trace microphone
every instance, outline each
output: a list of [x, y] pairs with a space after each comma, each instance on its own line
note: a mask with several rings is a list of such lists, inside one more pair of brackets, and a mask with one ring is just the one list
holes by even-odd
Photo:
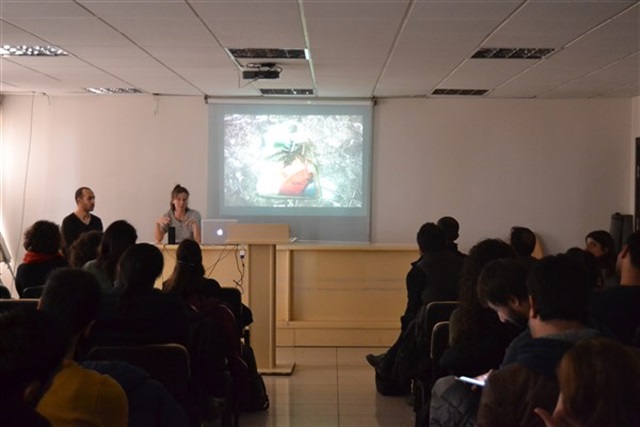
[[176, 231], [175, 227], [171, 226], [168, 229], [168, 244], [175, 244], [176, 242]]

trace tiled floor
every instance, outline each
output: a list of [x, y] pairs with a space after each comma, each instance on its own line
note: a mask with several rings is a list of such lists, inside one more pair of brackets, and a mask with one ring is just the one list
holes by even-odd
[[380, 348], [279, 348], [277, 354], [278, 361], [295, 360], [296, 366], [292, 376], [263, 376], [271, 404], [266, 412], [242, 414], [240, 420], [241, 427], [374, 427], [410, 427], [414, 425], [414, 413], [406, 397], [384, 397], [376, 393], [373, 368], [368, 365], [364, 357], [368, 353], [379, 353], [385, 350]]

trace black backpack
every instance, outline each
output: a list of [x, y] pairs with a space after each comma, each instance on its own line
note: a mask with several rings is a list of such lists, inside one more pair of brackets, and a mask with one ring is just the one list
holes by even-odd
[[240, 411], [247, 412], [262, 411], [268, 409], [270, 404], [263, 378], [258, 372], [255, 357], [253, 349], [246, 343], [242, 345], [242, 357], [246, 364], [248, 369], [249, 381], [249, 392], [247, 396], [241, 396], [239, 404]]

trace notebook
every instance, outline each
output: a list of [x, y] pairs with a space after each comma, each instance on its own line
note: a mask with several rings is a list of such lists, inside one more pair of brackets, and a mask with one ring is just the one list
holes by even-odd
[[201, 236], [203, 245], [222, 245], [226, 243], [228, 239], [228, 228], [229, 224], [237, 223], [237, 220], [231, 219], [202, 219]]

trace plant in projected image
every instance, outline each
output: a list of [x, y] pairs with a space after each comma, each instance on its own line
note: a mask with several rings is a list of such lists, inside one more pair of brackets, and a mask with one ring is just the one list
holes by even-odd
[[316, 153], [314, 143], [308, 140], [303, 142], [275, 142], [274, 147], [280, 150], [266, 158], [281, 164], [283, 181], [278, 191], [278, 195], [282, 196], [301, 197], [308, 197], [313, 198], [320, 197], [320, 189], [317, 165], [314, 160]]

